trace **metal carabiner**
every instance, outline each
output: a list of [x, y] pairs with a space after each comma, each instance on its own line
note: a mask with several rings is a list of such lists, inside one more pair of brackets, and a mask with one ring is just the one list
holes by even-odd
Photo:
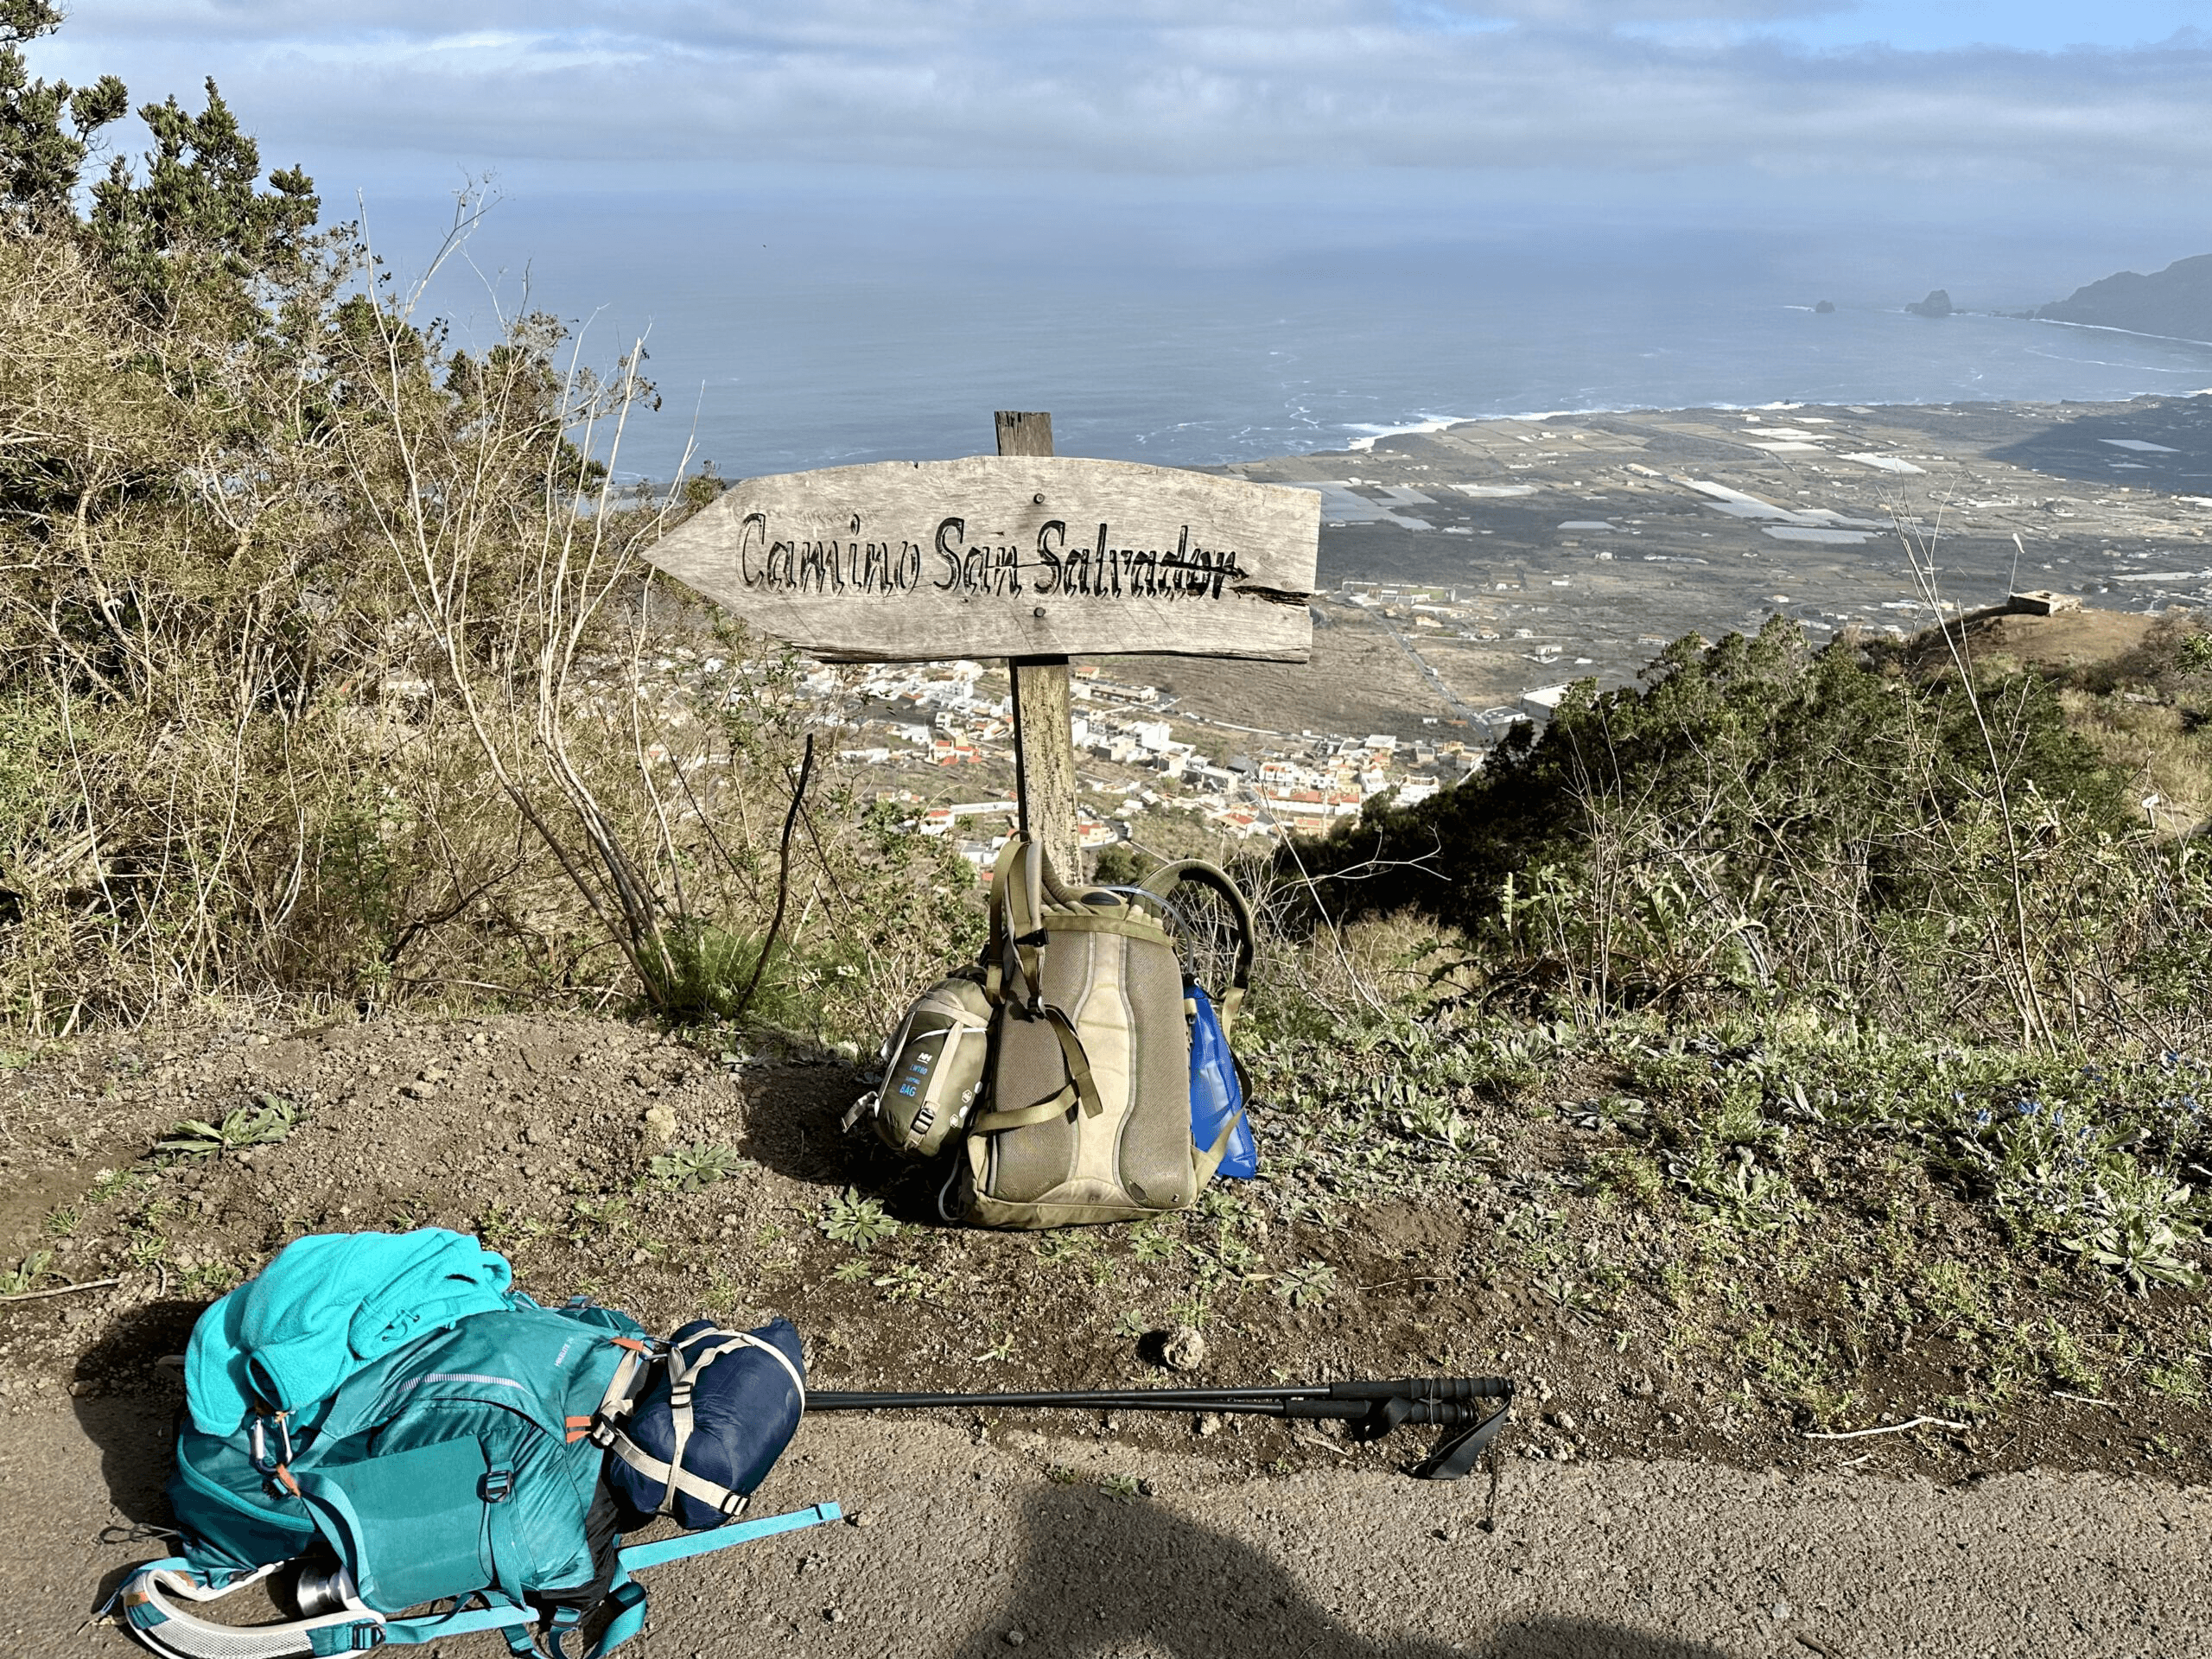
[[[289, 1429], [289, 1414], [284, 1412], [269, 1412], [257, 1406], [249, 1429], [249, 1459], [256, 1471], [265, 1477], [275, 1477], [294, 1459], [295, 1450]], [[273, 1459], [269, 1455], [266, 1427], [272, 1421], [276, 1426], [280, 1448], [278, 1455]]]

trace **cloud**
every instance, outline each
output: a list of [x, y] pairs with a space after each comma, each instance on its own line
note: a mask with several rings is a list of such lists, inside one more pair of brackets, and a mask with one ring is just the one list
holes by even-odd
[[1452, 16], [1478, 19], [1493, 19], [1592, 34], [1656, 22], [1771, 22], [1846, 12], [1853, 9], [1854, 0], [1427, 0], [1404, 9], [1408, 15], [1439, 19]]
[[1164, 175], [1273, 168], [1444, 167], [1536, 172], [1748, 168], [1773, 176], [2212, 182], [2212, 41], [2179, 35], [2155, 49], [1804, 49], [1778, 32], [1795, 20], [1844, 16], [1845, 0], [640, 0], [618, 8], [573, 0], [359, 0], [341, 9], [305, 0], [85, 0], [41, 64], [79, 75], [118, 67], [140, 97], [191, 87], [212, 72], [272, 156], [410, 156], [440, 168], [512, 165], [660, 169], [678, 182], [735, 162]]

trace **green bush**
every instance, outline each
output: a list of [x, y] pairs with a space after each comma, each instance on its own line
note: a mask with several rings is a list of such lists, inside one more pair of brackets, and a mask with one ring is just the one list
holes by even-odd
[[1917, 675], [1847, 640], [1814, 652], [1794, 621], [1777, 616], [1753, 638], [1677, 641], [1645, 671], [1646, 685], [1605, 693], [1579, 682], [1545, 729], [1517, 725], [1475, 779], [1408, 809], [1376, 804], [1351, 827], [1297, 854], [1335, 916], [1414, 906], [1465, 931], [1472, 947], [1450, 967], [1479, 992], [1567, 1007], [1816, 1007], [1841, 1016], [2044, 1036], [2115, 1016], [2154, 1020], [2184, 1010], [2206, 982], [2205, 883], [2190, 849], [2154, 843], [2094, 748], [2070, 729], [2053, 685], [2030, 674], [1975, 681]]

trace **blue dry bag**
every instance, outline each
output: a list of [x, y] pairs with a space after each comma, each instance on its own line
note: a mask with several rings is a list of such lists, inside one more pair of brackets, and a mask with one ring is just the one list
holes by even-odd
[[610, 1431], [604, 1479], [621, 1513], [622, 1529], [632, 1530], [657, 1514], [666, 1514], [688, 1530], [717, 1527], [734, 1515], [769, 1471], [798, 1426], [804, 1402], [804, 1363], [799, 1336], [789, 1321], [778, 1318], [750, 1332], [732, 1332], [701, 1319], [676, 1332], [667, 1359], [620, 1429]]
[[1257, 1176], [1256, 1146], [1246, 1112], [1239, 1073], [1211, 998], [1203, 987], [1192, 982], [1186, 986], [1186, 999], [1192, 1007], [1190, 1090], [1192, 1141], [1202, 1154], [1211, 1151], [1228, 1130], [1226, 1147], [1215, 1173], [1226, 1178], [1249, 1179]]

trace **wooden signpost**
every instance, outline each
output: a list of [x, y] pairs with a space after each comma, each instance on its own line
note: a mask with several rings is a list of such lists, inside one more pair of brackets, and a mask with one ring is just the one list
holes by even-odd
[[1073, 654], [1174, 654], [1302, 662], [1308, 659], [1321, 498], [1314, 492], [1135, 463], [1054, 457], [1049, 414], [999, 412], [997, 454], [949, 461], [876, 463], [742, 480], [645, 553], [651, 563], [766, 632], [827, 660], [893, 662], [1002, 656], [1010, 661], [1021, 824], [1069, 880], [1079, 877], [1067, 658]]

